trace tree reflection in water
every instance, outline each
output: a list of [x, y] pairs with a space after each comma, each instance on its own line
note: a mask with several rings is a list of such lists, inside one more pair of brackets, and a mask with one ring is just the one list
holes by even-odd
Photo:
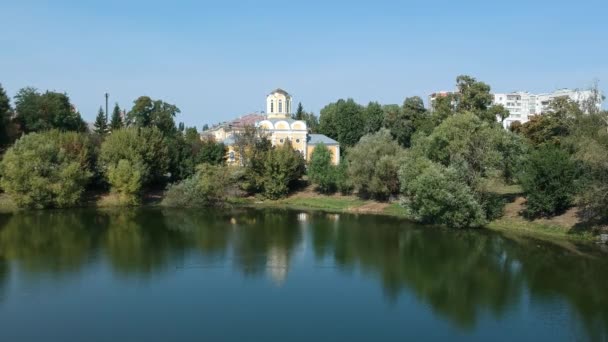
[[[268, 276], [278, 285], [288, 282], [293, 255], [300, 248], [310, 249], [318, 263], [334, 262], [339, 271], [360, 270], [366, 278], [377, 279], [388, 299], [397, 302], [401, 293], [413, 293], [419, 301], [427, 304], [437, 314], [464, 330], [473, 330], [486, 312], [499, 319], [519, 306], [528, 295], [536, 302], [566, 301], [579, 318], [590, 337], [596, 340], [608, 336], [608, 293], [606, 289], [608, 260], [594, 251], [582, 254], [534, 240], [511, 240], [500, 235], [478, 230], [452, 230], [417, 226], [392, 218], [376, 216], [334, 215], [275, 210], [177, 210], [145, 208], [141, 209], [99, 211], [88, 209], [79, 210], [22, 212], [0, 218], [0, 299], [12, 265], [32, 276], [39, 274], [73, 275], [84, 269], [91, 260], [106, 262], [117, 276], [146, 278], [163, 275], [179, 267], [192, 266], [232, 267], [245, 277]], [[311, 246], [305, 246], [302, 241], [311, 241]]]

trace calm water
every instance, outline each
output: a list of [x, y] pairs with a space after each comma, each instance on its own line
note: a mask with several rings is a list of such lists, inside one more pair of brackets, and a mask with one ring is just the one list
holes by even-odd
[[293, 211], [262, 211], [246, 210], [213, 212], [149, 209], [101, 212], [87, 209], [79, 211], [49, 211], [0, 216], [0, 341], [212, 341], [307, 341], [450, 340], [560, 341], [608, 339], [608, 256], [592, 248], [585, 250], [560, 247], [532, 240], [514, 240], [485, 231], [457, 231], [415, 226], [396, 219], [382, 217], [302, 213]]

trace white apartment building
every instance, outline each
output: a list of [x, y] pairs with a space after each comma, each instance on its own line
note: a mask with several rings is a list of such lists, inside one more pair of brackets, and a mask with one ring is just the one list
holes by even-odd
[[[533, 94], [526, 92], [498, 93], [494, 94], [494, 104], [501, 104], [509, 111], [510, 115], [503, 121], [503, 125], [506, 129], [515, 121], [522, 123], [528, 122], [531, 116], [542, 114], [547, 111], [552, 100], [559, 97], [567, 97], [576, 102], [581, 103], [588, 100], [593, 97], [594, 93], [590, 90], [582, 90], [560, 89], [551, 93]], [[601, 97], [596, 102], [597, 108], [601, 110], [602, 102]]]

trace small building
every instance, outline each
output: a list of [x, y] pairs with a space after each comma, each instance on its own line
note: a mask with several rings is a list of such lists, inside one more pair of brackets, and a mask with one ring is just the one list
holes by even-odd
[[217, 129], [216, 140], [221, 141], [228, 147], [228, 163], [238, 163], [238, 156], [234, 147], [235, 142], [234, 135], [239, 133], [246, 125], [253, 125], [267, 135], [273, 146], [279, 146], [285, 143], [289, 142], [295, 150], [299, 151], [303, 156], [305, 160], [309, 160], [313, 150], [320, 144], [324, 144], [329, 149], [332, 154], [332, 161], [335, 166], [340, 163], [340, 147], [338, 142], [322, 134], [313, 134], [309, 133], [306, 121], [293, 119], [291, 114], [292, 102], [292, 98], [290, 94], [279, 88], [267, 95], [266, 102], [267, 115], [261, 115], [257, 114], [257, 117], [249, 117], [245, 123], [242, 119], [238, 124], [234, 124], [228, 129], [224, 127]]

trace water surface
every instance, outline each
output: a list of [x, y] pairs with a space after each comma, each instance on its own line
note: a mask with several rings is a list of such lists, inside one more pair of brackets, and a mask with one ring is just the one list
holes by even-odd
[[84, 210], [31, 212], [0, 216], [0, 341], [212, 341], [280, 341], [343, 340], [360, 341], [399, 340], [560, 341], [608, 339], [608, 262], [605, 254], [593, 248], [566, 248], [529, 239], [511, 239], [495, 233], [476, 230], [453, 230], [422, 227], [389, 217], [268, 210], [167, 210], [149, 209], [110, 211]]

